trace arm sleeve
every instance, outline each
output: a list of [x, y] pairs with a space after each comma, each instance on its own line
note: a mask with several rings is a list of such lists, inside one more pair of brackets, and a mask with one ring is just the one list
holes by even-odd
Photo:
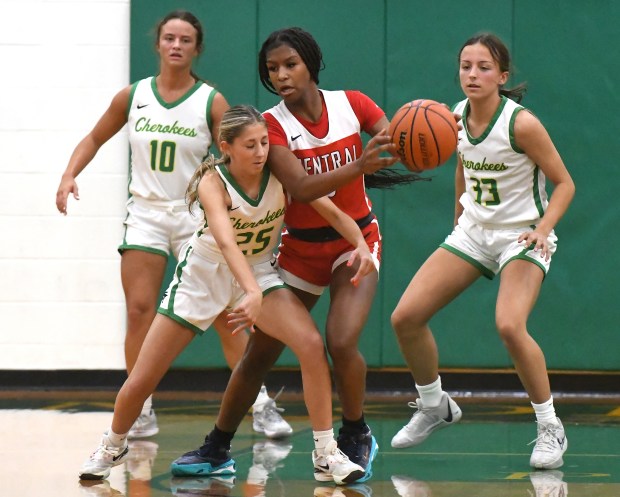
[[348, 90], [344, 90], [352, 108], [358, 119], [363, 130], [368, 133], [375, 123], [385, 115], [384, 111], [368, 96], [358, 91]]

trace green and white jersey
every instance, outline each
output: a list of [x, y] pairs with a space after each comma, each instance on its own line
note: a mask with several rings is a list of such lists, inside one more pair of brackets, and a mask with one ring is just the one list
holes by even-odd
[[131, 91], [128, 110], [128, 121], [129, 141], [131, 149], [131, 164], [129, 188], [131, 195], [150, 200], [167, 201], [176, 201], [183, 200], [190, 179], [196, 169], [207, 155], [212, 142], [210, 127], [212, 101], [217, 91], [202, 81], [198, 81], [184, 96], [172, 103], [165, 102], [158, 92], [154, 76], [133, 83]]
[[[260, 191], [256, 199], [249, 198], [230, 174], [227, 168], [219, 164], [216, 169], [220, 176], [231, 199], [232, 203], [229, 212], [231, 222], [236, 234], [237, 243], [247, 258], [249, 263], [253, 265], [271, 260], [279, 239], [284, 219], [285, 207], [285, 198], [282, 186], [265, 166]], [[195, 251], [211, 261], [226, 262], [209, 228], [207, 219], [202, 228], [198, 230], [191, 241]]]
[[467, 98], [454, 106], [454, 112], [461, 114], [463, 129], [459, 131], [458, 153], [463, 165], [465, 181], [465, 191], [460, 198], [465, 214], [481, 226], [491, 228], [514, 228], [537, 224], [544, 214], [548, 204], [548, 198], [545, 189], [545, 177], [540, 169], [516, 144], [514, 134], [514, 125], [517, 114], [525, 108], [502, 95], [501, 103], [486, 130], [476, 139], [469, 134], [467, 127], [467, 117], [469, 110], [469, 103]]

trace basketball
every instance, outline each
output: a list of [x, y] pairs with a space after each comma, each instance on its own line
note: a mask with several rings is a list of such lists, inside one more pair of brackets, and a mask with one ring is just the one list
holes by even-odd
[[458, 127], [451, 111], [444, 105], [435, 101], [426, 99], [418, 99], [405, 104], [396, 111], [390, 123], [389, 132], [397, 149], [396, 153], [402, 163], [413, 172], [419, 172], [435, 168], [446, 162], [456, 149], [458, 138]]

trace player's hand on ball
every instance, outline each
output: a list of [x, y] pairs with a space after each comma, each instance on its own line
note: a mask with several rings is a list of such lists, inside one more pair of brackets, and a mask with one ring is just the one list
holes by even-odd
[[[369, 141], [364, 149], [359, 161], [359, 166], [364, 174], [372, 174], [384, 168], [389, 167], [398, 162], [398, 158], [394, 156], [396, 148], [386, 130], [384, 129], [379, 132]], [[383, 153], [391, 154], [388, 156], [382, 156]]]

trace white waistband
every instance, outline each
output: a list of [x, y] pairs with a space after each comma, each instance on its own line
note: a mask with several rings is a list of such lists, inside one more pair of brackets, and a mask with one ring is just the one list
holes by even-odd
[[522, 229], [528, 229], [532, 227], [537, 225], [541, 219], [529, 221], [522, 221], [515, 223], [506, 223], [502, 224], [486, 223], [480, 221], [476, 219], [468, 212], [464, 211], [462, 217], [471, 225], [477, 225], [485, 229], [492, 230], [499, 230]]
[[132, 201], [137, 204], [146, 208], [166, 212], [177, 212], [188, 209], [187, 203], [185, 199], [173, 200], [165, 201], [167, 200], [157, 200], [145, 199], [141, 197], [134, 196], [128, 201]]

